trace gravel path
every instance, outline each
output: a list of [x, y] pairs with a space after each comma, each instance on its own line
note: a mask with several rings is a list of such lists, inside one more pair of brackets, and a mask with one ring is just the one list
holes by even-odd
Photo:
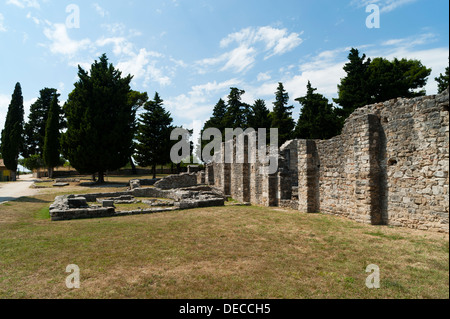
[[37, 194], [39, 190], [30, 188], [34, 181], [32, 175], [22, 175], [17, 182], [12, 182], [4, 184], [0, 184], [0, 205], [6, 202], [16, 200], [22, 197], [33, 196]]

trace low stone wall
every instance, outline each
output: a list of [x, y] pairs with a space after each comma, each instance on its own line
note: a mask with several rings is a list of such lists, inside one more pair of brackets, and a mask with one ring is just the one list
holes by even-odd
[[197, 174], [193, 173], [194, 174], [183, 173], [185, 174], [176, 175], [172, 175], [165, 178], [161, 180], [154, 184], [155, 187], [165, 190], [172, 189], [196, 186], [198, 182], [197, 179]]
[[[144, 188], [138, 188], [131, 190], [122, 192], [102, 193], [79, 195], [66, 195], [56, 197], [54, 202], [50, 207], [50, 215], [52, 221], [111, 217], [144, 214], [149, 214], [205, 207], [224, 206], [225, 200], [224, 196], [214, 189], [207, 186], [196, 186], [184, 188], [164, 190], [156, 187]], [[171, 199], [173, 201], [166, 201], [159, 207], [154, 207], [124, 212], [115, 210], [114, 203], [129, 202], [134, 202], [133, 198], [141, 198], [143, 197]], [[95, 206], [89, 206], [88, 203], [100, 203], [105, 207]], [[155, 200], [155, 202], [164, 202], [161, 200]], [[155, 206], [152, 201], [149, 206]]]

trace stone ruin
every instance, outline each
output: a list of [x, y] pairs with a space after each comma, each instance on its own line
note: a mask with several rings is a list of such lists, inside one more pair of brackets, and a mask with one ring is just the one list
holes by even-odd
[[[225, 142], [213, 162], [206, 165], [205, 170], [197, 172], [195, 168], [191, 168], [190, 173], [171, 176], [161, 180], [140, 180], [130, 181], [130, 190], [119, 194], [97, 194], [83, 195], [86, 201], [76, 196], [63, 196], [56, 199], [50, 210], [52, 220], [117, 216], [213, 206], [223, 206], [226, 198], [231, 197], [240, 202], [254, 205], [284, 207], [307, 213], [320, 213], [336, 215], [367, 224], [398, 226], [449, 233], [449, 90], [443, 94], [409, 99], [396, 99], [364, 107], [357, 110], [347, 119], [341, 135], [328, 140], [294, 140], [286, 142], [277, 153], [279, 160], [278, 172], [271, 174], [261, 174], [260, 168], [264, 166], [257, 161], [257, 150], [248, 147], [249, 140], [245, 139], [245, 151], [243, 164], [226, 164], [224, 160]], [[98, 200], [130, 195], [136, 197], [167, 198], [173, 200], [173, 206], [152, 208], [133, 212], [116, 212], [114, 207], [88, 207], [86, 203]], [[235, 141], [229, 141], [233, 150], [233, 159], [236, 155]], [[250, 163], [249, 158], [256, 158], [255, 163]], [[143, 185], [155, 185], [144, 189]], [[107, 204], [111, 205], [111, 198]]]
[[[206, 183], [219, 189], [226, 195], [242, 202], [249, 202], [254, 205], [286, 207], [306, 213], [322, 213], [342, 216], [359, 222], [377, 225], [401, 226], [416, 229], [449, 233], [449, 89], [444, 94], [408, 99], [396, 99], [364, 107], [357, 110], [347, 119], [341, 135], [328, 140], [292, 140], [284, 144], [279, 151], [279, 168], [275, 174], [261, 174], [259, 160], [248, 162], [249, 158], [257, 158], [257, 150], [248, 147], [249, 140], [245, 139], [243, 164], [225, 164], [225, 143], [221, 144], [223, 150], [215, 155], [215, 160], [207, 165], [203, 177]], [[236, 158], [236, 141], [229, 141], [231, 148]]]
[[[122, 192], [89, 194], [81, 195], [65, 195], [56, 197], [54, 202], [50, 207], [51, 221], [109, 217], [145, 214], [157, 213], [196, 208], [216, 206], [224, 206], [226, 198], [221, 192], [210, 186], [198, 186], [197, 179], [197, 174], [183, 174], [179, 175], [174, 175], [158, 181], [154, 180], [131, 180], [129, 190]], [[129, 204], [141, 202], [150, 207], [145, 209], [139, 209], [131, 211], [118, 211], [114, 204]], [[139, 198], [151, 198], [146, 200], [139, 200]], [[155, 185], [151, 187], [142, 187], [144, 185], [146, 186]]]

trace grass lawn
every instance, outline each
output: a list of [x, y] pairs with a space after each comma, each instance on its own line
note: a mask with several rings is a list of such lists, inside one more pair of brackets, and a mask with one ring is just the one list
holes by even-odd
[[[448, 235], [402, 229], [364, 225], [333, 216], [304, 214], [288, 210], [253, 207], [232, 207], [208, 208], [148, 215], [102, 219], [55, 222], [49, 221], [48, 208], [55, 196], [55, 192], [90, 191], [84, 187], [72, 187], [64, 190], [44, 190], [42, 195], [0, 205], [0, 298], [200, 298], [280, 298], [291, 299], [314, 298], [449, 298], [449, 244]], [[81, 273], [81, 288], [73, 290], [66, 289], [66, 267], [71, 264], [79, 265]], [[368, 274], [364, 271], [370, 263], [380, 266], [381, 289], [367, 289], [365, 283]]]

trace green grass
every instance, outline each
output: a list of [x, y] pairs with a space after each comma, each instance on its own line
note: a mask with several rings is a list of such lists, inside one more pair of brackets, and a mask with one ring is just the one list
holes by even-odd
[[[298, 299], [311, 298], [449, 298], [449, 246], [448, 235], [385, 227], [370, 226], [331, 216], [316, 214], [312, 215], [286, 210], [257, 207], [220, 207], [147, 215], [101, 219], [55, 222], [49, 221], [48, 208], [56, 194], [46, 194], [36, 197], [26, 198], [0, 206], [0, 298], [219, 298], [257, 299], [272, 298]], [[66, 267], [69, 263], [79, 265], [81, 272], [81, 289], [71, 291], [65, 287]], [[372, 290], [365, 288], [366, 267], [373, 263], [380, 267], [381, 289]]]

